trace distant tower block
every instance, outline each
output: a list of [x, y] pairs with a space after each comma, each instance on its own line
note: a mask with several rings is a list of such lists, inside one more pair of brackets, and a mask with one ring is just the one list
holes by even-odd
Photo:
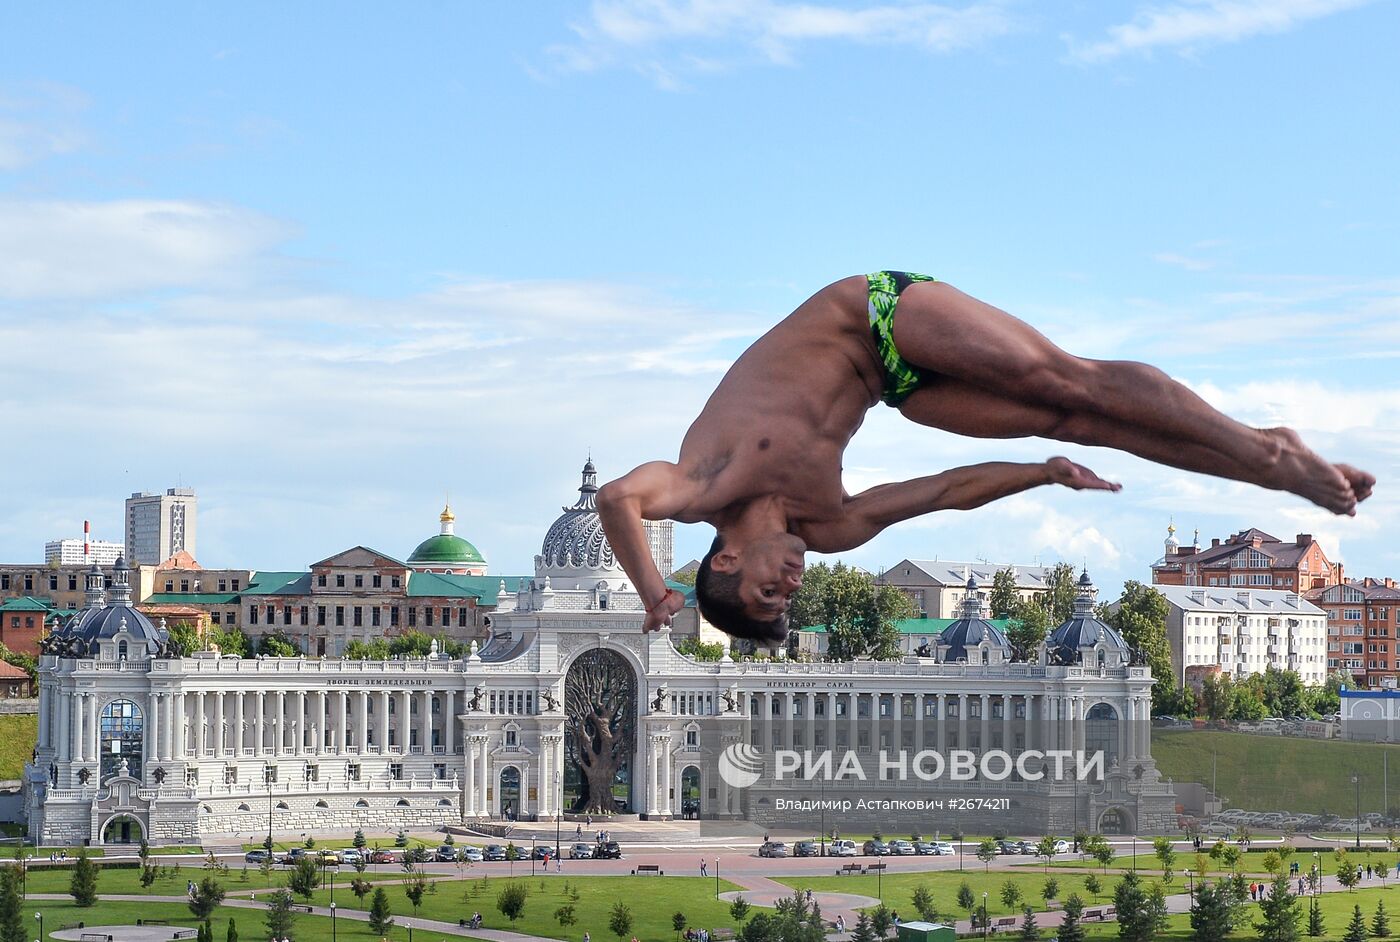
[[674, 523], [669, 519], [659, 521], [644, 521], [650, 552], [657, 569], [664, 577], [669, 577], [674, 567]]
[[182, 551], [196, 557], [197, 515], [197, 496], [192, 488], [169, 488], [162, 494], [143, 492], [134, 493], [125, 502], [126, 559], [129, 565], [145, 564], [156, 565]]

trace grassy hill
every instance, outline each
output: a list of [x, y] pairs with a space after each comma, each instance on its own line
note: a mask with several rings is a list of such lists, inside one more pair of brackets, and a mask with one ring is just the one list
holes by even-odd
[[[1352, 773], [1360, 775], [1361, 814], [1400, 805], [1400, 746], [1268, 736], [1217, 731], [1152, 730], [1152, 752], [1163, 774], [1177, 781], [1199, 782], [1211, 787], [1213, 754], [1218, 791], [1227, 806], [1250, 810], [1337, 814], [1347, 818], [1356, 814], [1356, 788], [1351, 782]], [[1388, 802], [1383, 800], [1386, 756], [1389, 755]]]
[[0, 779], [17, 779], [21, 777], [24, 763], [29, 761], [36, 744], [38, 720], [37, 714], [2, 714], [0, 718]]

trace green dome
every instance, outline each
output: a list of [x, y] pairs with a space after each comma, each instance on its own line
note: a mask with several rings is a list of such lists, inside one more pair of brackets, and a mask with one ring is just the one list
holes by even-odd
[[408, 563], [485, 564], [486, 560], [470, 542], [451, 534], [438, 534], [420, 543], [408, 559]]

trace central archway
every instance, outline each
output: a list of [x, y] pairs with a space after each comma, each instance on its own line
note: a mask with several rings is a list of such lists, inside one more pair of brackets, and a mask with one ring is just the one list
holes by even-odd
[[502, 768], [499, 777], [499, 805], [501, 818], [507, 820], [517, 820], [520, 813], [521, 781], [520, 770], [515, 766], [509, 765]]
[[143, 828], [140, 821], [129, 815], [121, 814], [113, 817], [103, 827], [101, 840], [104, 845], [121, 844], [135, 844], [140, 843], [144, 835]]
[[693, 765], [688, 765], [682, 771], [680, 777], [680, 810], [683, 819], [694, 820], [700, 818], [703, 805], [702, 800], [702, 778], [700, 769]]
[[637, 677], [624, 656], [609, 649], [599, 648], [582, 652], [568, 668], [565, 687], [566, 734], [565, 742], [568, 759], [566, 792], [574, 795], [571, 811], [594, 813], [631, 812], [637, 707]]

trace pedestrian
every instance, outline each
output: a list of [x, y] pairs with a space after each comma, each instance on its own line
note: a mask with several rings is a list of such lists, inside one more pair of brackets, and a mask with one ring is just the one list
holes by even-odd
[[556, 874], [562, 873], [562, 855], [555, 857], [555, 862]]
[[1366, 879], [1372, 879], [1372, 868], [1370, 864], [1366, 864], [1365, 869]]
[[582, 828], [582, 824], [576, 824], [576, 840], [581, 840]]
[[707, 863], [706, 859], [702, 857], [700, 860], [699, 865], [700, 877], [707, 877]]
[[836, 931], [843, 934], [846, 930], [846, 925], [844, 915], [838, 914], [836, 921]]
[[591, 942], [591, 935], [586, 929], [582, 938], [582, 942]]

